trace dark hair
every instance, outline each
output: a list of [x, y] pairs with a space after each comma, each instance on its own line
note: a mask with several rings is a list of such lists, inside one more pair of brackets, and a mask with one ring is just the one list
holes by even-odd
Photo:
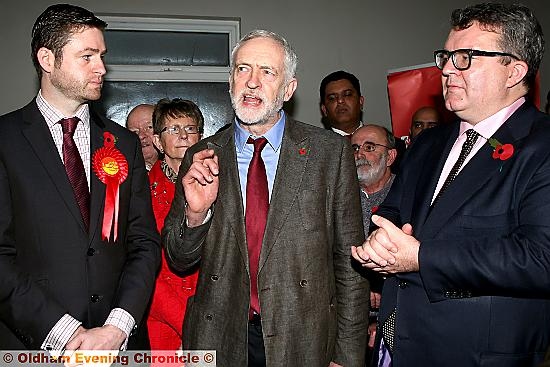
[[320, 88], [320, 101], [322, 105], [324, 101], [326, 88], [329, 83], [332, 82], [345, 79], [349, 81], [360, 97], [361, 96], [360, 85], [359, 79], [352, 74], [345, 71], [339, 70], [341, 71], [336, 71], [328, 75], [321, 81]]
[[56, 61], [56, 66], [59, 66], [62, 60], [62, 49], [68, 42], [72, 34], [87, 28], [96, 28], [102, 30], [106, 29], [107, 23], [97, 17], [91, 12], [81, 7], [68, 4], [58, 4], [49, 6], [35, 21], [32, 31], [31, 50], [31, 57], [39, 78], [42, 76], [42, 70], [37, 57], [37, 53], [40, 48], [44, 47], [50, 50], [54, 53]]
[[[454, 29], [458, 30], [462, 30], [470, 27], [474, 22], [478, 22], [481, 28], [490, 31], [502, 34], [498, 45], [502, 47], [502, 51], [513, 54], [528, 64], [528, 70], [523, 83], [530, 88], [533, 84], [544, 53], [544, 40], [542, 28], [538, 21], [529, 8], [519, 4], [509, 5], [494, 3], [483, 3], [464, 8], [454, 10], [451, 16], [451, 24]], [[511, 61], [509, 57], [505, 57], [503, 62], [508, 63]]]
[[154, 134], [160, 134], [161, 131], [165, 122], [169, 117], [171, 118], [188, 117], [193, 119], [198, 125], [199, 133], [203, 133], [204, 121], [203, 116], [198, 106], [193, 101], [178, 98], [170, 99], [165, 98], [158, 101], [155, 107], [152, 118]]

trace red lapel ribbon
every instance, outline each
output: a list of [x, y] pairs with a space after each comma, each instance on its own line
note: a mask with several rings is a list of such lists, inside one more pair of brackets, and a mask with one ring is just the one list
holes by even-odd
[[92, 166], [93, 170], [98, 177], [106, 186], [103, 220], [102, 231], [102, 239], [109, 241], [112, 227], [114, 232], [113, 241], [117, 241], [118, 225], [119, 199], [119, 186], [128, 177], [128, 163], [125, 157], [119, 150], [115, 148], [116, 138], [109, 132], [104, 132], [104, 146], [95, 151], [92, 158]]

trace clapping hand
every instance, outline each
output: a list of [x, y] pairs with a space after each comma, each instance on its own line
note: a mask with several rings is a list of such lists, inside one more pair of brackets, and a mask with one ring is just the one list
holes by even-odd
[[383, 274], [388, 274], [417, 271], [419, 270], [418, 257], [420, 242], [413, 237], [413, 227], [409, 224], [405, 224], [401, 229], [397, 227], [390, 221], [377, 215], [373, 215], [372, 220], [379, 228], [371, 233], [365, 242], [360, 246], [352, 246], [352, 256], [365, 267]]

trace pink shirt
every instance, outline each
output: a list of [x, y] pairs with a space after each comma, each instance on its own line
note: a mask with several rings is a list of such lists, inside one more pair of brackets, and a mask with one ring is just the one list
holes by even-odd
[[467, 136], [465, 132], [469, 129], [473, 129], [480, 135], [459, 171], [459, 173], [462, 169], [487, 141], [521, 105], [525, 102], [525, 98], [521, 97], [509, 106], [502, 109], [493, 115], [481, 121], [475, 125], [473, 125], [461, 120], [459, 134], [451, 150], [440, 175], [438, 183], [432, 199], [432, 203], [437, 195], [455, 163], [458, 159], [462, 146], [466, 140]]

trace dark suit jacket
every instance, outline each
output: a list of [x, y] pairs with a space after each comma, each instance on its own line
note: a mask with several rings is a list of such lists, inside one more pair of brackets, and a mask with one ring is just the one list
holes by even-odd
[[415, 237], [421, 242], [419, 256], [420, 272], [402, 274], [388, 278], [384, 285], [379, 319], [382, 323], [393, 309], [397, 307], [394, 367], [413, 366], [438, 366], [463, 367], [474, 366], [523, 367], [534, 366], [541, 361], [550, 341], [550, 204], [550, 118], [526, 102], [492, 136], [503, 144], [513, 144], [513, 156], [504, 161], [492, 158], [493, 149], [487, 142], [463, 169], [434, 206], [430, 210], [430, 202], [443, 166], [453, 143], [458, 135], [459, 123], [427, 130], [420, 135], [407, 154], [392, 189], [377, 213], [390, 219], [397, 225], [412, 223]]
[[[350, 246], [360, 244], [364, 238], [356, 173], [350, 143], [334, 133], [295, 121], [288, 117], [286, 124], [270, 205], [259, 265], [258, 284], [267, 366], [327, 366], [331, 359], [347, 367], [364, 366], [369, 291], [368, 282], [351, 268]], [[181, 226], [184, 221], [184, 198], [181, 184], [177, 185], [176, 195], [164, 228], [163, 237], [172, 265], [183, 271], [200, 261], [200, 273], [195, 297], [189, 301], [184, 323], [183, 340], [185, 349], [216, 349], [218, 366], [247, 366], [247, 326], [249, 302], [249, 277], [244, 215], [237, 166], [233, 126], [197, 144], [189, 149], [181, 167], [178, 182], [190, 166], [192, 154], [211, 145], [219, 157], [219, 191], [212, 218], [208, 223], [193, 229]]]
[[116, 307], [125, 308], [139, 324], [148, 303], [160, 257], [159, 241], [152, 212], [145, 167], [138, 139], [130, 132], [113, 122], [91, 113], [90, 131], [91, 153], [103, 146], [103, 131], [110, 131], [117, 139], [116, 146], [127, 159], [129, 166], [128, 178], [120, 185], [119, 231], [117, 241], [108, 243], [101, 239], [105, 186], [91, 171], [91, 205], [89, 234], [85, 229], [77, 203], [60, 157], [45, 121], [34, 102], [24, 107], [0, 118], [0, 349], [38, 349], [55, 323], [66, 313], [83, 322], [83, 327], [90, 328], [103, 325], [111, 309]]

